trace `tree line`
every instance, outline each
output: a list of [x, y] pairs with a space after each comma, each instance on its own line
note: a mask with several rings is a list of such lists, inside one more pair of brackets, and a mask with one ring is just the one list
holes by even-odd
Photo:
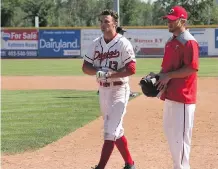
[[[63, 26], [67, 27], [84, 26], [99, 26], [98, 15], [103, 9], [113, 9], [114, 5], [114, 0], [2, 0], [1, 17], [1, 27], [34, 27], [35, 23], [35, 16], [39, 16], [39, 27], [56, 27]], [[176, 5], [180, 5], [186, 8], [188, 12], [189, 16], [189, 25], [207, 25], [218, 24], [218, 5], [215, 0], [156, 0], [155, 2], [138, 0], [120, 0], [120, 25], [127, 26], [145, 26], [162, 25], [166, 25], [166, 21], [163, 21], [161, 17], [167, 13], [172, 6]]]

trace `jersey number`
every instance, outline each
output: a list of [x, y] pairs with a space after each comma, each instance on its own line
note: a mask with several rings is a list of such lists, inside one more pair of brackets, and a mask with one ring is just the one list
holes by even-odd
[[109, 61], [109, 68], [111, 68], [113, 70], [117, 70], [118, 66], [118, 62], [116, 61]]

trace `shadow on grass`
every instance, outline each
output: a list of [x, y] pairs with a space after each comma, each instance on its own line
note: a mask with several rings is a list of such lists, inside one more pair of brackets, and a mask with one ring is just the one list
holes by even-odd
[[[65, 99], [73, 99], [88, 98], [93, 98], [93, 96], [58, 96], [60, 97], [56, 97], [54, 98]], [[142, 94], [139, 92], [131, 92], [129, 99], [131, 100], [132, 99]], [[96, 96], [100, 95], [99, 94], [99, 92], [96, 92]]]
[[73, 99], [86, 98], [93, 98], [93, 96], [59, 96], [61, 97], [57, 97], [55, 98], [64, 99]]

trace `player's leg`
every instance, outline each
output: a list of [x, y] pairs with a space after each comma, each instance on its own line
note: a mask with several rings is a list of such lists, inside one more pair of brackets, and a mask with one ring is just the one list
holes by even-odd
[[111, 107], [109, 115], [109, 127], [109, 133], [111, 133], [116, 141], [115, 143], [126, 164], [127, 165], [133, 165], [133, 161], [128, 147], [128, 143], [126, 137], [124, 136], [123, 119], [126, 113], [126, 108], [129, 98], [130, 91], [129, 86], [130, 85], [126, 84], [121, 87], [115, 87], [112, 92], [112, 96], [113, 98], [111, 103]]
[[107, 114], [108, 102], [108, 96], [109, 90], [108, 92], [107, 88], [103, 87], [100, 87], [98, 91], [99, 91], [99, 102], [101, 114], [103, 119], [104, 119]]
[[113, 151], [115, 144], [115, 142], [111, 140], [104, 140], [104, 143], [102, 148], [101, 155], [98, 165], [98, 168], [100, 169], [104, 169]]
[[[110, 92], [109, 88], [100, 87], [99, 92], [99, 97], [100, 107], [102, 115], [104, 122], [104, 128], [107, 128], [107, 123], [108, 115], [107, 117], [109, 103], [111, 98], [111, 90]], [[104, 137], [104, 142], [101, 153], [100, 159], [98, 165], [95, 167], [98, 169], [104, 169], [111, 155], [115, 145], [115, 141], [113, 140], [109, 140]]]
[[106, 138], [115, 140], [123, 136], [124, 132], [123, 123], [123, 118], [126, 112], [126, 108], [129, 98], [130, 89], [129, 91], [129, 85], [125, 84], [126, 85], [118, 86], [114, 86], [111, 90], [109, 94], [110, 94], [110, 101], [108, 102], [107, 113], [107, 118], [105, 122], [106, 122], [104, 127], [105, 131], [105, 136]]
[[169, 146], [173, 161], [174, 165], [174, 169], [188, 169], [190, 168], [189, 161], [190, 152], [191, 140], [193, 124], [195, 107], [195, 104], [185, 104], [172, 101], [166, 100], [164, 106], [164, 112], [163, 116], [164, 130]]
[[184, 148], [182, 160], [182, 164], [183, 168], [188, 169], [190, 168], [190, 156], [191, 146], [192, 132], [194, 124], [194, 116], [196, 105], [194, 104], [185, 104], [185, 122], [183, 140], [184, 138]]

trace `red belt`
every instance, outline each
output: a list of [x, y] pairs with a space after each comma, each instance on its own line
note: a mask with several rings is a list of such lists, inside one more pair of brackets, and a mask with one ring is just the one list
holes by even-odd
[[110, 82], [112, 83], [106, 82], [100, 82], [100, 86], [106, 87], [110, 87], [111, 85], [116, 86], [124, 84], [122, 81], [117, 81], [113, 82]]

